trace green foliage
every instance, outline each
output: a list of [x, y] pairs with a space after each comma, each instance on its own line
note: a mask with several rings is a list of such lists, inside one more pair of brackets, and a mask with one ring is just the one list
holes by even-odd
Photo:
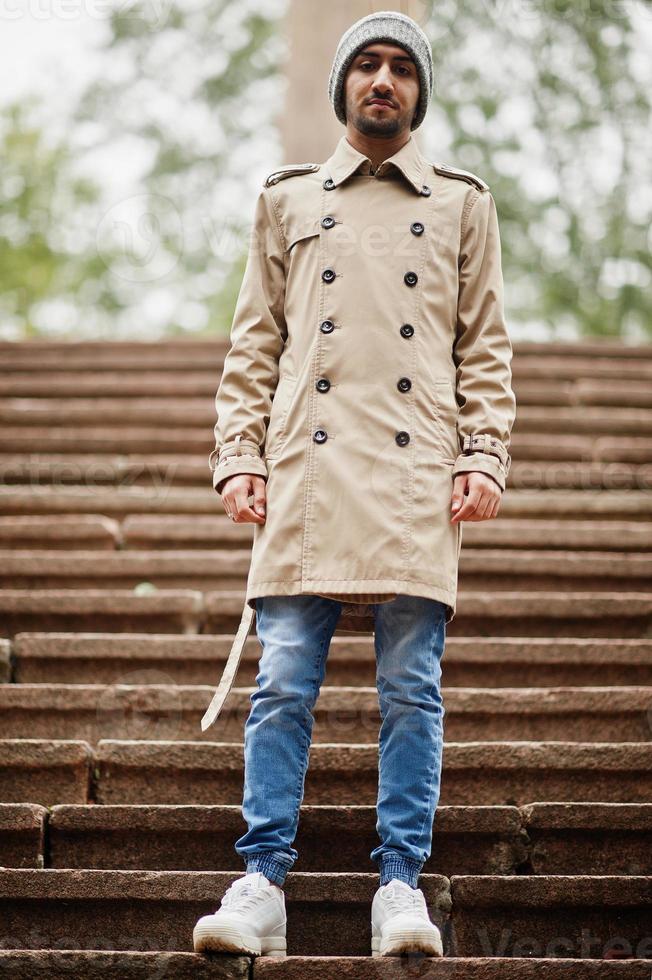
[[[433, 4], [426, 29], [434, 41], [436, 89], [433, 110], [423, 127], [435, 157], [479, 173], [489, 183], [499, 211], [509, 322], [520, 326], [519, 336], [528, 336], [528, 326], [546, 325], [548, 336], [589, 335], [615, 336], [642, 341], [652, 336], [652, 257], [650, 253], [651, 175], [649, 164], [651, 64], [644, 37], [651, 37], [652, 7], [649, 3], [629, 4], [561, 2], [517, 5], [472, 2]], [[448, 134], [448, 148], [443, 157], [440, 150], [442, 129]]]
[[[288, 0], [211, 0], [205, 5], [122, 5], [110, 15], [105, 72], [84, 91], [66, 137], [57, 142], [38, 128], [33, 100], [7, 107], [0, 116], [3, 175], [0, 185], [0, 336], [141, 337], [228, 334], [244, 268], [253, 203], [266, 162], [273, 166], [282, 158], [274, 122], [283, 95], [281, 18]], [[500, 216], [508, 321], [517, 337], [545, 327], [548, 336], [610, 335], [639, 340], [652, 334], [651, 179], [649, 164], [651, 67], [645, 44], [652, 19], [651, 3], [565, 2], [513, 5], [497, 0], [426, 0], [420, 22], [431, 38], [436, 71], [433, 104], [417, 138], [429, 157], [477, 172], [490, 184]], [[104, 153], [118, 181], [110, 186], [87, 163]]]

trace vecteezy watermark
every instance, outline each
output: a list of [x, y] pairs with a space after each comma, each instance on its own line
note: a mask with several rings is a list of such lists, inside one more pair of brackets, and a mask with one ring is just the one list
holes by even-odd
[[0, 464], [0, 483], [6, 487], [14, 486], [23, 493], [26, 487], [32, 489], [44, 487], [48, 492], [85, 489], [96, 494], [126, 492], [133, 487], [146, 487], [151, 501], [160, 501], [173, 486], [180, 464], [173, 463], [158, 465], [141, 458], [126, 457], [121, 454], [87, 462], [81, 462], [76, 458], [53, 460], [44, 460], [44, 455], [32, 453], [15, 460], [8, 459]]
[[173, 4], [168, 0], [104, 0], [0, 0], [0, 21], [14, 21], [25, 18], [35, 21], [55, 20], [68, 22], [82, 20], [109, 20], [113, 18], [138, 20], [151, 31], [161, 30], [168, 19]]
[[619, 935], [598, 936], [589, 929], [584, 927], [578, 930], [576, 935], [554, 935], [545, 938], [523, 935], [516, 935], [508, 928], [504, 928], [498, 933], [492, 936], [486, 926], [475, 930], [482, 956], [525, 958], [540, 958], [615, 959], [652, 959], [652, 934], [633, 939]]
[[107, 687], [97, 701], [96, 712], [97, 737], [145, 740], [169, 740], [179, 737], [183, 719], [183, 707], [182, 694], [171, 677], [162, 671], [142, 668], [122, 675], [117, 682]]
[[99, 222], [96, 234], [96, 250], [113, 276], [129, 282], [146, 283], [162, 279], [174, 269], [183, 250], [183, 224], [180, 212], [173, 200], [165, 195], [150, 193], [144, 193], [126, 198], [112, 205]]

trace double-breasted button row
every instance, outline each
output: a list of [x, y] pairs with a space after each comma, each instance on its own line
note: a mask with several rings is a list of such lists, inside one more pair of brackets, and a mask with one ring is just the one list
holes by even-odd
[[[406, 431], [402, 430], [396, 433], [395, 438], [396, 443], [400, 446], [404, 446], [408, 444], [410, 440], [410, 434]], [[319, 444], [325, 443], [328, 439], [328, 435], [326, 431], [322, 429], [317, 429], [313, 435], [313, 441]]]
[[[401, 430], [395, 434], [395, 442], [400, 446], [406, 446], [410, 440], [410, 436], [407, 431]], [[408, 377], [401, 377], [396, 384], [399, 391], [404, 392], [411, 390], [412, 382]], [[330, 390], [331, 382], [326, 378], [319, 378], [316, 383], [316, 389], [324, 393]], [[324, 443], [329, 436], [324, 429], [317, 429], [313, 434], [313, 440], [319, 444]], [[407, 271], [404, 276], [404, 282], [411, 287], [418, 283], [418, 275], [413, 271]], [[336, 272], [331, 268], [325, 268], [321, 275], [323, 282], [331, 283], [336, 277]], [[423, 223], [419, 221], [411, 222], [410, 229], [414, 235], [419, 236], [423, 234], [425, 227]], [[400, 328], [400, 334], [405, 338], [411, 338], [414, 333], [414, 327], [410, 324], [403, 324]], [[331, 333], [334, 329], [333, 320], [327, 319], [320, 323], [320, 330], [326, 334]], [[331, 229], [336, 223], [332, 215], [326, 215], [321, 220], [322, 228]], [[334, 189], [334, 181], [329, 177], [323, 181], [323, 189], [330, 190]], [[420, 193], [424, 196], [430, 196], [431, 188], [427, 185], [422, 185]]]

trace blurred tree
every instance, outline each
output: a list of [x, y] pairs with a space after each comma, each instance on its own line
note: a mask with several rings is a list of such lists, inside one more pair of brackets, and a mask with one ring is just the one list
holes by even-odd
[[[124, 5], [110, 14], [106, 47], [98, 78], [80, 99], [64, 141], [52, 144], [28, 120], [28, 106], [13, 106], [2, 115], [4, 174], [0, 184], [1, 332], [5, 337], [44, 331], [62, 336], [146, 337], [180, 334], [227, 334], [243, 270], [254, 202], [265, 174], [287, 159], [278, 135], [284, 106], [286, 39], [281, 17], [318, 0], [211, 0], [205, 5]], [[500, 214], [508, 318], [515, 338], [611, 335], [640, 341], [652, 335], [650, 230], [652, 205], [651, 150], [652, 7], [649, 2], [617, 4], [602, 0], [579, 4], [560, 0], [545, 5], [476, 0], [423, 0], [419, 21], [433, 41], [435, 97], [417, 138], [427, 157], [478, 172], [491, 186]], [[305, 99], [321, 99], [312, 116], [321, 117], [325, 80], [305, 91]], [[381, 0], [365, 12], [386, 7]]]
[[479, 173], [489, 183], [499, 211], [509, 318], [523, 338], [542, 324], [548, 327], [550, 337], [606, 335], [641, 341], [652, 338], [652, 270], [650, 226], [652, 214], [651, 123], [652, 59], [648, 56], [652, 32], [652, 5], [648, 2], [617, 4], [604, 0], [555, 0], [551, 3], [445, 2], [435, 4], [426, 29], [433, 42], [436, 81], [432, 109], [422, 129], [432, 157]]
[[39, 129], [30, 120], [30, 111], [34, 108], [35, 100], [27, 100], [21, 103], [4, 106], [0, 112], [0, 153], [3, 163], [0, 185], [0, 320], [5, 338], [17, 339], [38, 335], [46, 326], [40, 315], [42, 304], [49, 308], [47, 332], [65, 331], [77, 322], [76, 300], [83, 294], [96, 306], [108, 299], [101, 287], [101, 278], [107, 268], [95, 252], [78, 252], [74, 244], [61, 233], [70, 213], [81, 214], [85, 208], [99, 199], [100, 188], [91, 181], [73, 174], [71, 156], [67, 145], [47, 143]]

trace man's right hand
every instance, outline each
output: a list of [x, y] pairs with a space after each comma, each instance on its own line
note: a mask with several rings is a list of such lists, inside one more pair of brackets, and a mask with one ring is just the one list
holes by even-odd
[[[264, 477], [252, 474], [239, 474], [231, 477], [222, 484], [221, 496], [226, 513], [236, 523], [265, 523], [266, 503], [266, 481]], [[252, 493], [254, 497], [253, 510], [249, 503], [249, 498]]]

